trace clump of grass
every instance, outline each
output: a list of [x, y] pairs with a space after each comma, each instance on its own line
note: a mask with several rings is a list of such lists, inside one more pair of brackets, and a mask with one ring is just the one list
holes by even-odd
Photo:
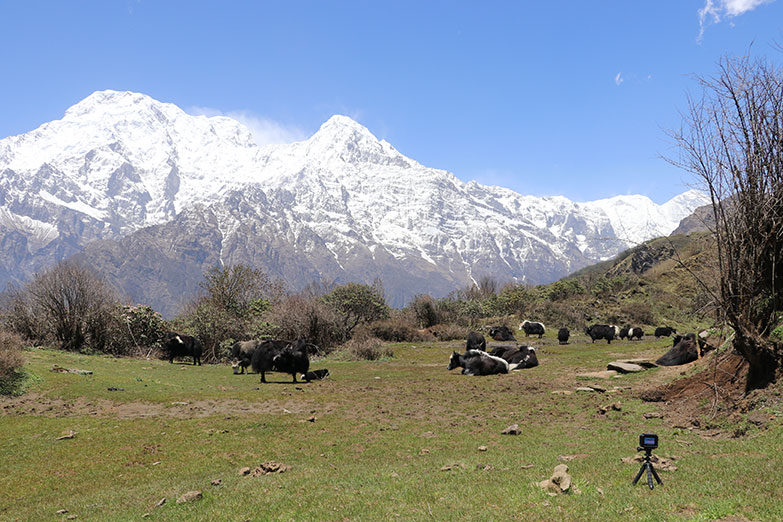
[[372, 323], [367, 328], [373, 336], [383, 341], [390, 342], [418, 342], [433, 341], [432, 335], [425, 330], [421, 331], [414, 328], [403, 320], [398, 318], [394, 318]]
[[25, 361], [22, 356], [23, 340], [18, 334], [0, 330], [0, 394], [6, 395], [15, 393], [19, 388], [23, 379], [22, 367]]
[[385, 344], [379, 339], [367, 333], [363, 333], [355, 336], [341, 347], [341, 351], [348, 360], [366, 360], [373, 361], [394, 356], [393, 350], [390, 346]]

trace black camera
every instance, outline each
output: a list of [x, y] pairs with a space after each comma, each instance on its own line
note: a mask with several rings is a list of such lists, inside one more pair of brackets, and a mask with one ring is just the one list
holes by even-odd
[[649, 450], [654, 449], [658, 447], [658, 436], [655, 434], [645, 434], [647, 433], [639, 435], [639, 443], [640, 449]]

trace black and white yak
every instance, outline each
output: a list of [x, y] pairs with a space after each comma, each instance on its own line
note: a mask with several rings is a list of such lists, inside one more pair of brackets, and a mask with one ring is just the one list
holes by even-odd
[[615, 337], [615, 327], [608, 325], [595, 324], [585, 329], [585, 333], [591, 338], [593, 343], [598, 339], [603, 339], [607, 340], [608, 345]]
[[532, 368], [539, 365], [536, 354], [535, 348], [531, 346], [507, 347], [500, 346], [494, 348], [489, 354], [503, 359], [509, 363], [509, 369], [511, 370]]
[[467, 350], [465, 354], [460, 354], [454, 351], [450, 358], [449, 364], [447, 369], [450, 370], [460, 367], [464, 368], [461, 373], [465, 375], [476, 376], [480, 376], [498, 374], [505, 374], [509, 372], [509, 363], [502, 358], [490, 355], [483, 351], [479, 350]]

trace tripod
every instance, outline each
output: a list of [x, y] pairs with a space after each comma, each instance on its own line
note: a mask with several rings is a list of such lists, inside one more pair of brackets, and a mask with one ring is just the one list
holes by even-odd
[[638, 447], [636, 451], [640, 451], [644, 449], [645, 453], [644, 459], [641, 468], [635, 477], [632, 484], [635, 485], [646, 469], [647, 473], [647, 480], [650, 490], [654, 489], [653, 476], [659, 485], [663, 484], [660, 478], [655, 470], [651, 461], [652, 453], [652, 448], [646, 448]]

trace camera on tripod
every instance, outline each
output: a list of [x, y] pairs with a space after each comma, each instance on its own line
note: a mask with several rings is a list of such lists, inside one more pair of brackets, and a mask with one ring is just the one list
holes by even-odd
[[645, 450], [650, 450], [658, 448], [658, 436], [655, 434], [641, 434], [639, 437], [639, 447], [638, 451]]

